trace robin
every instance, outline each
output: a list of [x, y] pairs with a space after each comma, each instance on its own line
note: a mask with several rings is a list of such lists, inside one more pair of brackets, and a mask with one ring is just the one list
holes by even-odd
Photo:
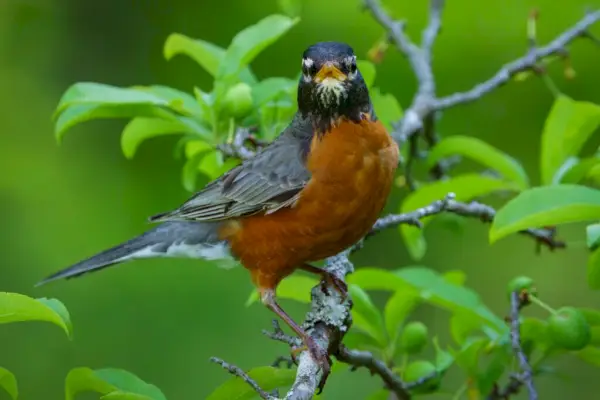
[[331, 362], [327, 350], [320, 347], [276, 302], [276, 289], [280, 281], [297, 269], [318, 274], [345, 295], [347, 288], [343, 281], [324, 270], [308, 264], [336, 254], [351, 246], [367, 234], [384, 207], [391, 188], [399, 157], [398, 147], [376, 115], [352, 48], [346, 44], [335, 42], [319, 42], [307, 48], [302, 56], [302, 75], [299, 81], [297, 98], [298, 110], [288, 127], [271, 143], [252, 157], [208, 184], [177, 209], [150, 217], [150, 222], [162, 222], [156, 228], [47, 277], [40, 284], [62, 278], [70, 278], [130, 260], [154, 257], [187, 257], [210, 260], [231, 259], [239, 262], [247, 269], [264, 305], [278, 315], [301, 339], [323, 372], [321, 389], [329, 373]]

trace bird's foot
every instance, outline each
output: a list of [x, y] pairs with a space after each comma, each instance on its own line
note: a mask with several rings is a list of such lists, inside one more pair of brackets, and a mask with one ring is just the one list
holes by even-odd
[[291, 355], [295, 363], [297, 363], [296, 359], [300, 353], [307, 350], [315, 362], [318, 364], [322, 371], [322, 376], [318, 386], [318, 394], [321, 394], [331, 370], [331, 359], [326, 349], [319, 346], [313, 338], [309, 336], [305, 336], [303, 339], [303, 345], [292, 348]]
[[346, 299], [348, 292], [348, 287], [345, 281], [339, 278], [335, 275], [327, 271], [323, 270], [322, 274], [323, 278], [323, 281], [329, 285], [334, 287], [342, 297], [342, 299]]
[[320, 275], [322, 279], [322, 283], [325, 283], [321, 287], [324, 293], [326, 293], [326, 286], [333, 286], [336, 290], [341, 295], [343, 300], [347, 299], [348, 291], [348, 287], [344, 280], [339, 278], [334, 274], [324, 269], [313, 266], [309, 264], [305, 264], [299, 267], [305, 271], [312, 273]]

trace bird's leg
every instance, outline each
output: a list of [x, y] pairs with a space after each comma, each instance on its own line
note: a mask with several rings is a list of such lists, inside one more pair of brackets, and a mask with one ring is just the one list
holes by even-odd
[[329, 284], [334, 286], [344, 299], [346, 298], [348, 291], [347, 285], [344, 281], [333, 274], [323, 269], [313, 266], [306, 263], [299, 267], [304, 271], [320, 275], [325, 282]]
[[330, 373], [331, 365], [331, 358], [329, 357], [328, 350], [323, 348], [317, 344], [315, 340], [304, 331], [280, 306], [277, 302], [275, 296], [275, 291], [272, 289], [260, 289], [261, 299], [262, 303], [281, 318], [300, 338], [303, 342], [304, 346], [292, 350], [292, 358], [296, 354], [307, 349], [314, 360], [318, 363], [322, 370], [323, 375], [319, 384], [319, 392], [321, 392]]

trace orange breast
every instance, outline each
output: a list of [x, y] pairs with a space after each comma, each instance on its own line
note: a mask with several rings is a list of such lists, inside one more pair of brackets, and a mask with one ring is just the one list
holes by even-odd
[[313, 141], [307, 165], [312, 177], [294, 207], [283, 209], [268, 215], [255, 215], [231, 222], [223, 232], [230, 243], [232, 251], [251, 272], [255, 284], [263, 288], [274, 287], [286, 276], [301, 264], [322, 259], [336, 254], [356, 242], [368, 232], [384, 207], [391, 188], [399, 156], [398, 147], [380, 122], [367, 121], [357, 123], [343, 122], [319, 139]]

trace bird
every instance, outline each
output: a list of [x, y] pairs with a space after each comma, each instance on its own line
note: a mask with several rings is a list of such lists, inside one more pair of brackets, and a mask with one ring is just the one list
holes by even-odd
[[302, 339], [303, 347], [320, 366], [323, 374], [318, 388], [322, 390], [331, 368], [331, 359], [327, 350], [320, 347], [277, 303], [276, 288], [282, 280], [298, 269], [316, 274], [346, 297], [347, 287], [344, 281], [325, 270], [310, 264], [337, 254], [362, 239], [370, 230], [382, 211], [392, 188], [399, 157], [399, 148], [374, 110], [367, 86], [357, 65], [357, 58], [351, 46], [343, 42], [323, 41], [308, 46], [303, 52], [297, 94], [297, 111], [286, 128], [270, 143], [219, 177], [210, 182], [175, 209], [149, 217], [149, 222], [159, 225], [140, 235], [48, 276], [37, 285], [64, 278], [68, 279], [131, 260], [156, 257], [183, 257], [208, 260], [235, 260], [247, 269], [264, 305], [282, 319]]

